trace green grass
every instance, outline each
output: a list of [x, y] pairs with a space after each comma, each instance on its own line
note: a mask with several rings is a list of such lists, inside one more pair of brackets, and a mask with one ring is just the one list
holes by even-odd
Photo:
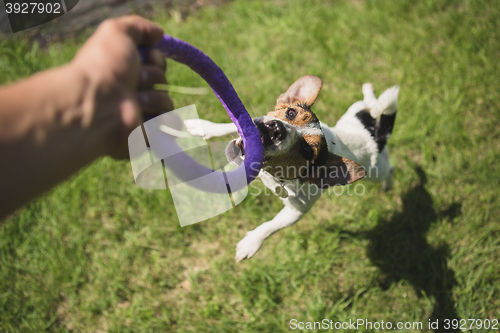
[[[197, 45], [222, 67], [250, 112], [264, 113], [271, 110], [277, 97], [297, 78], [308, 73], [320, 76], [325, 84], [313, 109], [322, 121], [333, 125], [353, 101], [361, 99], [361, 83], [372, 82], [379, 93], [393, 84], [401, 85], [398, 119], [388, 147], [396, 169], [394, 190], [384, 193], [378, 185], [365, 182], [366, 192], [363, 196], [323, 196], [310, 213], [296, 225], [270, 237], [253, 259], [237, 264], [233, 261], [235, 244], [251, 229], [272, 218], [282, 206], [278, 197], [250, 196], [233, 210], [204, 222], [180, 228], [169, 191], [150, 191], [135, 187], [129, 163], [103, 158], [14, 215], [0, 228], [0, 331], [113, 332], [173, 331], [180, 332], [288, 332], [291, 318], [305, 322], [323, 320], [422, 321], [452, 319], [491, 319], [500, 317], [500, 206], [499, 193], [500, 107], [500, 5], [494, 1], [273, 1], [261, 2], [236, 1], [218, 8], [204, 8], [183, 22], [176, 22], [171, 15], [159, 13], [155, 20], [169, 33]], [[70, 60], [85, 38], [54, 45], [45, 51], [21, 42], [22, 36], [15, 42], [0, 42], [0, 80], [5, 83]], [[195, 103], [201, 116], [212, 121], [227, 121], [228, 117], [214, 96], [173, 95], [177, 107]], [[184, 86], [207, 86], [200, 78], [181, 65], [169, 61], [168, 78], [172, 84]]]

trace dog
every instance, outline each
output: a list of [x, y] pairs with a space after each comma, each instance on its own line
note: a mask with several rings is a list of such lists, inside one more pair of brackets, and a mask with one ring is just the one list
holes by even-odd
[[[390, 87], [376, 99], [373, 87], [369, 82], [362, 85], [363, 100], [353, 103], [333, 128], [321, 122], [311, 109], [322, 87], [322, 79], [312, 75], [306, 75], [294, 82], [287, 91], [279, 96], [274, 110], [262, 117], [254, 118], [254, 122], [260, 132], [264, 148], [264, 164], [258, 176], [266, 186], [282, 198], [285, 206], [272, 220], [262, 224], [248, 233], [237, 245], [235, 258], [237, 262], [251, 258], [257, 252], [268, 237], [277, 231], [297, 223], [310, 209], [328, 187], [351, 184], [364, 177], [370, 181], [381, 182], [384, 190], [392, 189], [394, 167], [390, 165], [389, 155], [386, 144], [392, 132], [397, 112], [398, 86]], [[238, 133], [234, 123], [219, 124], [204, 120], [190, 119], [185, 121], [187, 131], [192, 135], [204, 136], [204, 139]], [[226, 156], [230, 162], [240, 164], [244, 158], [243, 141], [239, 138], [231, 141], [226, 148]]]

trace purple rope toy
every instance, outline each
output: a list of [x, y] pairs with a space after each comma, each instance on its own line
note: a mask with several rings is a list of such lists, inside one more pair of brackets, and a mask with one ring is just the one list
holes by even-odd
[[[233, 171], [224, 173], [215, 171], [200, 164], [186, 154], [179, 148], [175, 158], [171, 158], [165, 163], [181, 180], [188, 181], [198, 178], [194, 186], [207, 192], [220, 193], [236, 192], [254, 180], [262, 166], [264, 153], [260, 135], [251, 118], [230, 82], [221, 69], [203, 52], [186, 42], [165, 34], [162, 40], [153, 47], [161, 51], [164, 57], [172, 59], [189, 67], [208, 83], [226, 110], [229, 116], [237, 128], [243, 140], [245, 155], [244, 164]], [[144, 63], [148, 48], [139, 47], [142, 60]], [[209, 174], [213, 176], [199, 181], [200, 177]], [[246, 182], [241, 181], [245, 176], [242, 172], [246, 173]], [[173, 149], [178, 150], [178, 146]]]

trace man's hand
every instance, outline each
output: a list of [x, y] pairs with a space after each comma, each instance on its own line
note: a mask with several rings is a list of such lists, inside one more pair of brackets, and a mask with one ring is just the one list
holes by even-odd
[[153, 90], [153, 85], [159, 83], [165, 83], [166, 62], [159, 50], [151, 50], [147, 56], [147, 64], [141, 64], [138, 51], [138, 46], [151, 46], [162, 38], [163, 30], [156, 25], [138, 16], [128, 16], [117, 19], [108, 20], [101, 24], [92, 37], [88, 40], [75, 57], [72, 63], [90, 83], [90, 96], [89, 107], [85, 112], [85, 122], [109, 122], [113, 128], [108, 139], [106, 153], [116, 158], [128, 158], [127, 139], [132, 130], [141, 124], [143, 114], [155, 116], [173, 109], [173, 104], [166, 92]]

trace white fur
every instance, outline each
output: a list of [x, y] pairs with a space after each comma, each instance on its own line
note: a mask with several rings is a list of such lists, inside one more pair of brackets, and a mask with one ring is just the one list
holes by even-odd
[[[334, 127], [330, 127], [323, 123], [320, 124], [328, 145], [328, 150], [335, 154], [352, 160], [365, 167], [367, 173], [365, 178], [372, 181], [381, 182], [384, 190], [392, 187], [393, 180], [392, 176], [394, 168], [390, 164], [388, 151], [386, 147], [379, 154], [376, 142], [356, 116], [359, 111], [369, 109], [371, 114], [379, 117], [383, 114], [392, 114], [396, 112], [397, 106], [398, 86], [387, 89], [377, 100], [374, 94], [372, 85], [368, 83], [363, 85], [363, 91], [364, 99], [354, 103], [340, 119]], [[237, 245], [235, 260], [239, 261], [250, 258], [258, 251], [265, 239], [275, 232], [298, 222], [304, 214], [308, 212], [324, 191], [314, 185], [307, 183], [302, 183], [298, 180], [286, 181], [284, 186], [288, 193], [288, 198], [282, 198], [285, 206], [272, 220], [264, 223], [248, 233]], [[210, 137], [228, 134], [228, 130], [232, 129], [233, 133], [237, 133], [235, 124], [218, 124], [207, 121], [201, 119], [201, 125], [191, 120], [186, 120], [187, 131], [194, 135], [202, 135]], [[264, 170], [258, 174], [265, 186], [274, 191], [281, 183]], [[298, 133], [309, 132], [317, 134], [317, 128], [311, 127], [297, 129]]]
[[321, 128], [312, 127], [306, 126], [307, 127], [298, 128], [298, 133], [304, 136], [305, 135], [309, 135], [313, 136], [318, 135], [322, 135], [323, 133]]
[[389, 115], [396, 113], [397, 109], [397, 99], [399, 91], [399, 86], [393, 86], [382, 93], [371, 108], [370, 107], [370, 112], [371, 116], [375, 119], [379, 118], [382, 114]]

